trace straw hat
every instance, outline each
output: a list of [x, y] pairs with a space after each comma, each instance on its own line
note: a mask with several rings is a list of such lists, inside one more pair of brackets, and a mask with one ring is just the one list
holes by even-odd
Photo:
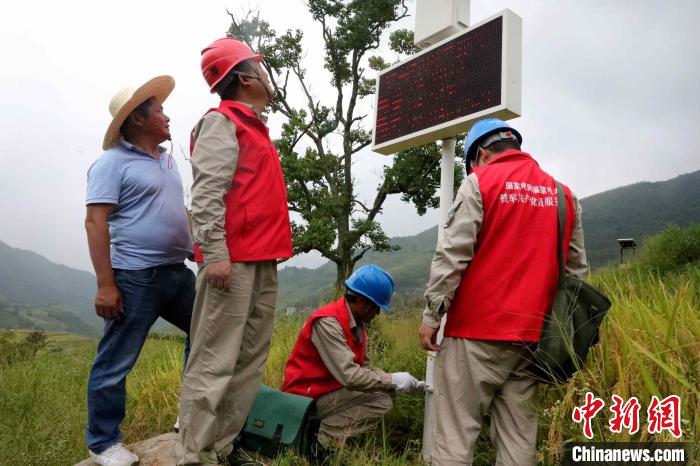
[[103, 145], [103, 150], [107, 150], [118, 142], [120, 136], [119, 131], [126, 118], [142, 103], [152, 97], [155, 97], [158, 102], [162, 104], [173, 90], [175, 85], [174, 79], [170, 76], [164, 75], [152, 79], [137, 89], [130, 87], [126, 87], [119, 91], [111, 100], [109, 106], [109, 111], [113, 118], [105, 134]]

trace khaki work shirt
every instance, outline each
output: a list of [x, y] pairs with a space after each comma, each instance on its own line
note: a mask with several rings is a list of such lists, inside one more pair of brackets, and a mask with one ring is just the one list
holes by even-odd
[[[196, 141], [191, 159], [193, 176], [192, 193], [192, 225], [194, 242], [198, 245], [206, 262], [230, 261], [228, 249], [225, 238], [225, 211], [224, 197], [229, 190], [238, 161], [239, 147], [236, 135], [236, 126], [227, 116], [212, 110], [202, 118], [195, 129], [194, 137]], [[242, 102], [238, 102], [254, 110], [253, 106]], [[266, 121], [256, 112], [262, 122]]]
[[[355, 355], [347, 344], [344, 332], [337, 319], [330, 317], [316, 319], [312, 328], [311, 339], [327, 369], [336, 380], [349, 390], [365, 392], [380, 389], [392, 389], [391, 375], [378, 368], [369, 367], [369, 359], [365, 356], [364, 367], [354, 362]], [[357, 324], [348, 307], [348, 312], [350, 316], [350, 328], [357, 342], [360, 342], [363, 335], [363, 324]]]
[[[444, 228], [439, 237], [436, 251], [431, 264], [430, 277], [425, 295], [426, 304], [423, 314], [423, 323], [433, 328], [438, 328], [442, 317], [448, 309], [465, 270], [474, 255], [477, 237], [483, 220], [483, 205], [477, 176], [472, 173], [459, 188]], [[571, 234], [567, 262], [564, 268], [567, 274], [584, 278], [588, 272], [588, 267], [584, 244], [582, 221], [582, 209], [576, 196], [571, 193], [576, 214], [575, 224]]]

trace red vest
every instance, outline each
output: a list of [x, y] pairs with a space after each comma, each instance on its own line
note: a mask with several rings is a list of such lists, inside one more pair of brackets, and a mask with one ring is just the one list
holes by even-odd
[[[225, 221], [226, 240], [231, 262], [248, 262], [292, 257], [292, 245], [285, 184], [279, 156], [269, 136], [268, 129], [251, 109], [240, 103], [224, 100], [218, 108], [208, 110], [219, 112], [227, 116], [235, 125], [239, 152], [236, 168], [231, 185], [223, 200], [226, 206]], [[195, 262], [204, 262], [204, 257], [195, 243]], [[195, 141], [191, 139], [191, 152], [194, 147]]]
[[338, 320], [346, 338], [346, 342], [355, 355], [354, 362], [361, 366], [364, 364], [366, 351], [366, 332], [363, 327], [362, 343], [356, 343], [350, 328], [350, 315], [344, 297], [319, 309], [312, 314], [304, 325], [285, 367], [285, 377], [282, 391], [309, 397], [316, 399], [322, 395], [339, 389], [344, 386], [333, 377], [324, 364], [311, 338], [313, 323], [318, 319], [324, 317], [332, 317]]
[[[558, 277], [557, 238], [557, 198], [554, 179], [542, 170], [528, 154], [515, 150], [511, 150], [497, 156], [486, 166], [475, 168], [483, 204], [483, 222], [477, 238], [474, 256], [464, 273], [453, 300], [448, 310], [444, 336], [486, 340], [533, 342], [539, 341], [544, 315], [551, 307]], [[565, 186], [567, 224], [565, 228], [564, 244], [568, 245], [575, 219], [575, 212], [570, 190]], [[566, 246], [564, 261], [568, 250]]]

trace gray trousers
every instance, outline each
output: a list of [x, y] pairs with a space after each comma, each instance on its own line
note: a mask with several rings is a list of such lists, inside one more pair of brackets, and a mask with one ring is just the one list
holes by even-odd
[[327, 448], [336, 448], [344, 445], [348, 438], [358, 435], [375, 427], [385, 413], [391, 410], [393, 403], [392, 398], [387, 391], [362, 392], [354, 391], [342, 388], [318, 397], [316, 404], [321, 422], [318, 437], [319, 444]]
[[475, 445], [480, 432], [483, 415], [490, 412], [491, 418], [490, 437], [497, 451], [496, 466], [525, 466], [536, 465], [537, 414], [533, 410], [538, 385], [536, 380], [522, 371], [528, 364], [525, 358], [529, 351], [522, 345], [509, 342], [485, 341], [446, 337], [443, 341], [436, 360], [435, 373], [435, 418], [432, 466], [463, 466], [472, 464]]
[[209, 286], [205, 266], [197, 276], [196, 295], [191, 328], [191, 352], [184, 376], [180, 402], [180, 425], [179, 442], [176, 446], [177, 464], [185, 465], [202, 464], [217, 464], [216, 453], [228, 450], [242, 428], [260, 385], [269, 350], [273, 327], [277, 289], [276, 261], [232, 263], [231, 286], [229, 291], [216, 290]]

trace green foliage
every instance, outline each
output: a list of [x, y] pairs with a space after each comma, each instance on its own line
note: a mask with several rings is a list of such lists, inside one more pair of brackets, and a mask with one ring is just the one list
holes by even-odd
[[[307, 4], [310, 13], [320, 27], [324, 48], [324, 66], [336, 96], [324, 104], [312, 94], [303, 63], [303, 32], [299, 30], [278, 34], [264, 21], [249, 15], [239, 21], [231, 15], [232, 23], [227, 35], [243, 40], [266, 56], [265, 64], [276, 92], [275, 110], [287, 117], [280, 139], [276, 141], [286, 179], [289, 209], [296, 214], [292, 223], [294, 254], [317, 250], [336, 265], [335, 283], [338, 289], [368, 251], [389, 251], [395, 249], [377, 221], [386, 198], [391, 195], [400, 195], [403, 201], [414, 203], [419, 215], [440, 203], [436, 194], [440, 177], [440, 152], [436, 143], [399, 154], [392, 166], [386, 168], [372, 203], [363, 203], [354, 190], [353, 164], [355, 155], [372, 143], [372, 134], [363, 124], [367, 115], [360, 112], [359, 101], [375, 92], [376, 80], [367, 77], [367, 69], [380, 70], [389, 65], [383, 57], [368, 54], [379, 47], [384, 33], [398, 20], [408, 15], [404, 0], [310, 0]], [[408, 54], [416, 52], [411, 31], [397, 30], [390, 34], [389, 47], [398, 54]], [[462, 180], [462, 170], [458, 165], [455, 170], [456, 186]], [[302, 95], [302, 106], [292, 99], [292, 95]], [[289, 87], [293, 81], [296, 85], [296, 93]]]
[[[441, 152], [440, 147], [437, 143], [431, 143], [424, 146], [401, 152], [395, 157], [394, 164], [390, 167], [386, 167], [384, 171], [384, 186], [380, 187], [392, 194], [401, 194], [402, 201], [412, 203], [420, 215], [424, 215], [428, 208], [439, 208], [439, 198], [436, 194], [439, 190], [441, 178], [440, 171]], [[464, 179], [464, 170], [460, 163], [457, 162], [454, 177], [454, 184], [453, 189], [456, 191]], [[456, 141], [455, 153], [459, 155], [463, 153], [463, 136], [457, 136]]]
[[411, 55], [417, 53], [420, 49], [414, 42], [414, 32], [406, 29], [394, 30], [390, 35], [390, 48], [399, 53], [406, 55]]
[[645, 241], [639, 263], [644, 267], [664, 273], [675, 270], [700, 261], [700, 223], [684, 229], [674, 225], [668, 227], [660, 233], [649, 238]]

